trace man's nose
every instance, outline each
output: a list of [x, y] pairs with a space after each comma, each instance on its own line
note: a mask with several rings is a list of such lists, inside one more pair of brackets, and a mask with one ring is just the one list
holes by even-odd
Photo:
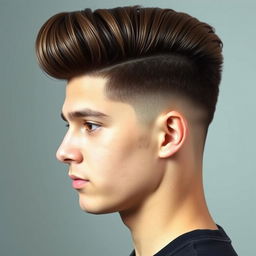
[[70, 163], [74, 162], [78, 163], [82, 161], [82, 154], [79, 148], [74, 146], [74, 145], [72, 146], [69, 142], [65, 141], [63, 141], [61, 145], [59, 147], [56, 153], [56, 157], [60, 162], [65, 163]]

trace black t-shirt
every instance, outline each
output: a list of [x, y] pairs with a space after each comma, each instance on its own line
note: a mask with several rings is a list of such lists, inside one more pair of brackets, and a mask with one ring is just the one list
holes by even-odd
[[[203, 229], [199, 229], [188, 232], [181, 235], [172, 241], [153, 256], [238, 256], [231, 244], [231, 239], [227, 235], [222, 227], [217, 224], [218, 230]], [[133, 251], [129, 256], [135, 256], [135, 251]]]

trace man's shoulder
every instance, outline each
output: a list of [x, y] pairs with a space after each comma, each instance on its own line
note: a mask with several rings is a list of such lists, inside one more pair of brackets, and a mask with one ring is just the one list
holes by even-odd
[[[199, 229], [188, 232], [183, 234], [172, 241], [153, 256], [206, 256], [204, 255], [211, 256], [238, 256], [233, 247], [231, 240], [224, 230], [221, 226], [217, 224], [218, 230], [203, 229]], [[134, 250], [129, 256], [136, 256]]]

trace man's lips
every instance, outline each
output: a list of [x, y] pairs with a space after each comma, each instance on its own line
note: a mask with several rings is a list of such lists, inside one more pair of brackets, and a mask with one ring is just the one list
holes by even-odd
[[82, 177], [77, 175], [69, 174], [69, 177], [73, 180], [87, 180], [88, 182], [88, 179]]
[[76, 189], [80, 189], [84, 187], [87, 182], [89, 182], [89, 180], [76, 175], [69, 175], [69, 177], [73, 180], [72, 185], [72, 187]]

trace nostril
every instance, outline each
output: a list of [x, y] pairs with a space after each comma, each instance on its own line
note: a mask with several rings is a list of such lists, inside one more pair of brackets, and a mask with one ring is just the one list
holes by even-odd
[[63, 161], [63, 162], [68, 163], [69, 163], [73, 160], [70, 158], [65, 158]]

